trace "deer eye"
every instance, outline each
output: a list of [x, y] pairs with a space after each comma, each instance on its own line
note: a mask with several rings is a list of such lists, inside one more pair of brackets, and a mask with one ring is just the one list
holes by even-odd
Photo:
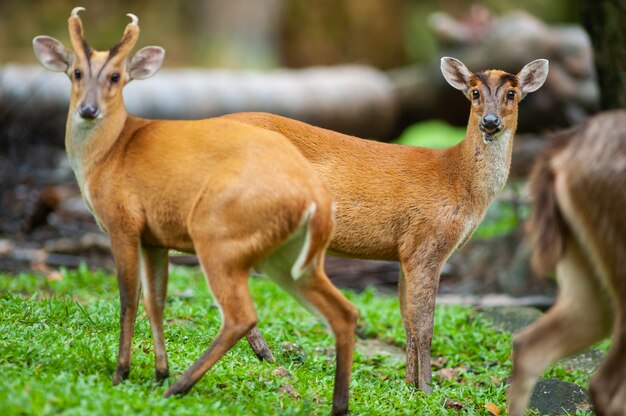
[[513, 90], [509, 90], [507, 93], [507, 99], [512, 100], [515, 98], [515, 91]]
[[477, 89], [473, 89], [471, 92], [472, 98], [476, 100], [480, 98], [480, 93]]
[[75, 80], [80, 80], [82, 77], [82, 73], [80, 69], [75, 69], [74, 72], [74, 76]]
[[113, 73], [111, 76], [111, 81], [112, 83], [116, 83], [119, 82], [121, 77], [119, 73]]

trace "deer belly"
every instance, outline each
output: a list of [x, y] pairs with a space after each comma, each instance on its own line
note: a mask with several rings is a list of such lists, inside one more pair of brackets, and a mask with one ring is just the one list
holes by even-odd
[[[183, 252], [191, 253], [195, 252], [193, 243], [184, 222], [176, 216], [163, 216], [154, 215], [147, 218], [146, 226], [142, 235], [142, 241], [150, 245], [173, 249]], [[160, 218], [149, 218], [154, 216], [158, 216]]]

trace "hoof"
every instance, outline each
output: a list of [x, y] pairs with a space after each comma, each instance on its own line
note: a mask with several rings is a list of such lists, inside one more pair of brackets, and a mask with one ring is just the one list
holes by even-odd
[[125, 367], [123, 368], [117, 368], [113, 376], [112, 383], [113, 385], [117, 385], [123, 381], [127, 380], [129, 377], [130, 368], [129, 367]]
[[159, 371], [161, 370], [156, 370], [155, 373], [155, 378], [157, 383], [159, 384], [163, 383], [163, 381], [169, 377], [169, 370], [167, 367], [165, 370]]

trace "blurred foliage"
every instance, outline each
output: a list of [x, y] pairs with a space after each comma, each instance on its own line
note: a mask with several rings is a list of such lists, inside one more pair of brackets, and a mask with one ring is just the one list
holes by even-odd
[[[433, 59], [437, 53], [437, 43], [428, 25], [428, 16], [434, 11], [443, 10], [457, 17], [463, 16], [472, 4], [461, 0], [323, 0], [318, 1], [296, 0], [189, 0], [182, 1], [156, 0], [110, 0], [105, 2], [93, 0], [3, 0], [0, 4], [0, 64], [12, 62], [35, 63], [30, 42], [35, 35], [46, 34], [67, 42], [66, 20], [74, 6], [83, 6], [88, 10], [82, 14], [87, 40], [97, 49], [105, 49], [118, 41], [127, 22], [126, 13], [131, 12], [139, 16], [142, 29], [140, 45], [157, 44], [166, 48], [168, 66], [209, 66], [266, 68], [278, 65], [293, 66], [351, 63], [363, 63], [382, 68], [389, 68]], [[481, 2], [497, 14], [514, 9], [524, 9], [550, 23], [578, 21], [578, 11], [568, 0], [486, 0]]]
[[[516, 230], [529, 217], [530, 211], [530, 205], [526, 202], [516, 202], [522, 199], [517, 197], [514, 202], [500, 198], [496, 198], [489, 206], [484, 218], [472, 237], [473, 239], [486, 240], [508, 234]], [[520, 193], [519, 186], [509, 186], [509, 190]]]
[[406, 129], [395, 142], [401, 144], [433, 148], [446, 148], [454, 145], [460, 142], [465, 137], [465, 128], [461, 127], [456, 127], [439, 120], [430, 120], [413, 124]]

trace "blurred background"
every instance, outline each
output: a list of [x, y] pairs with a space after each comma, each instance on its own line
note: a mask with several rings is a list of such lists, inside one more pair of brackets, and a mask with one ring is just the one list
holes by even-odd
[[[267, 69], [279, 66], [298, 68], [315, 65], [331, 65], [355, 63], [367, 64], [382, 69], [391, 69], [417, 62], [428, 62], [437, 58], [440, 44], [429, 22], [433, 12], [444, 11], [457, 18], [467, 16], [470, 2], [459, 0], [186, 0], [182, 1], [152, 0], [67, 1], [63, 0], [5, 0], [0, 5], [0, 62], [35, 63], [30, 42], [35, 34], [47, 34], [62, 40], [67, 39], [67, 18], [71, 9], [79, 4], [87, 9], [82, 15], [88, 41], [96, 48], [105, 49], [118, 40], [126, 23], [125, 14], [131, 12], [139, 17], [142, 30], [141, 44], [159, 44], [167, 50], [166, 67], [188, 66]], [[517, 10], [525, 10], [548, 24], [578, 23], [580, 18], [578, 11], [571, 0], [490, 0], [479, 3], [492, 13], [498, 15]]]
[[[504, 193], [493, 205], [473, 240], [450, 259], [443, 276], [441, 292], [469, 294], [502, 293], [513, 295], [554, 295], [553, 282], [531, 275], [520, 228], [530, 209], [523, 193], [525, 179], [535, 154], [547, 143], [546, 133], [581, 122], [599, 109], [614, 107], [626, 95], [607, 74], [606, 67], [625, 72], [626, 59], [614, 64], [625, 52], [607, 54], [607, 49], [626, 42], [623, 26], [626, 9], [623, 0], [487, 0], [473, 4], [460, 0], [124, 0], [70, 2], [65, 0], [3, 0], [0, 4], [0, 266], [0, 272], [35, 268], [47, 273], [59, 267], [75, 267], [84, 261], [93, 267], [112, 267], [106, 238], [100, 234], [81, 201], [63, 150], [64, 127], [70, 84], [65, 76], [45, 71], [33, 57], [31, 38], [45, 33], [68, 44], [67, 19], [73, 6], [85, 6], [82, 16], [86, 39], [94, 49], [106, 50], [120, 39], [130, 11], [138, 16], [142, 33], [137, 46], [158, 45], [166, 49], [164, 69], [150, 80], [131, 83], [124, 93], [129, 112], [146, 117], [175, 118], [202, 118], [240, 111], [258, 110], [282, 114], [325, 127], [371, 139], [438, 147], [450, 146], [463, 138], [469, 107], [463, 95], [446, 84], [439, 70], [440, 56], [456, 56], [474, 70], [497, 68], [515, 73], [534, 58], [550, 59], [550, 76], [545, 86], [522, 102], [511, 177]], [[340, 285], [361, 288], [372, 284], [384, 290], [395, 290], [398, 265], [380, 262], [334, 260], [329, 261], [329, 274]], [[179, 258], [176, 262], [193, 264], [194, 259]], [[609, 97], [608, 91], [622, 91], [617, 98]]]

